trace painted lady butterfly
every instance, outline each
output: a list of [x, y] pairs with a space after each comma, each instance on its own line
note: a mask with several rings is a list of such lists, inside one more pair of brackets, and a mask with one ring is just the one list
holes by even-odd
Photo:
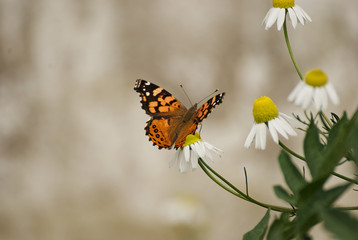
[[134, 90], [140, 94], [142, 107], [150, 117], [145, 128], [146, 134], [153, 143], [153, 145], [157, 145], [159, 149], [164, 148], [170, 149], [175, 144], [176, 149], [182, 146], [185, 142], [187, 135], [195, 133], [198, 125], [211, 111], [215, 106], [221, 103], [225, 93], [218, 94], [207, 101], [197, 110], [197, 103], [188, 109], [170, 93], [164, 89], [156, 85], [145, 80], [137, 79]]

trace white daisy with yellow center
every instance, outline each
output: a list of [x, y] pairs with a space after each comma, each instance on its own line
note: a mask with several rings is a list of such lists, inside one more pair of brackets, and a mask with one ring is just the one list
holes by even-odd
[[213, 161], [212, 153], [221, 157], [223, 151], [208, 143], [201, 140], [199, 133], [195, 133], [195, 135], [189, 134], [186, 138], [185, 144], [180, 148], [177, 151], [174, 157], [170, 162], [169, 166], [171, 167], [177, 162], [179, 167], [179, 171], [183, 173], [189, 170], [195, 170], [198, 166], [198, 159], [200, 158], [205, 161], [209, 160]]
[[288, 97], [288, 100], [305, 109], [312, 103], [317, 110], [323, 110], [327, 108], [328, 104], [328, 97], [332, 102], [333, 104], [338, 105], [339, 103], [339, 98], [332, 84], [328, 82], [328, 78], [326, 74], [322, 70], [318, 69], [313, 69], [306, 74], [304, 81], [300, 81], [293, 90]]
[[277, 145], [279, 141], [278, 133], [288, 140], [288, 135], [293, 136], [297, 135], [292, 126], [288, 123], [287, 119], [292, 119], [287, 115], [279, 112], [276, 106], [273, 102], [269, 97], [264, 96], [255, 100], [253, 107], [253, 115], [255, 121], [252, 128], [247, 137], [244, 146], [248, 149], [255, 138], [255, 148], [258, 149], [264, 150], [266, 146], [266, 132], [268, 128], [272, 138]]
[[291, 21], [294, 28], [296, 28], [298, 21], [303, 25], [305, 24], [305, 21], [312, 21], [308, 14], [303, 10], [300, 6], [296, 5], [294, 0], [273, 0], [273, 6], [268, 12], [265, 17], [263, 21], [264, 24], [265, 22], [265, 29], [268, 30], [277, 20], [277, 29], [279, 32], [282, 28], [286, 15], [286, 11], [287, 11]]

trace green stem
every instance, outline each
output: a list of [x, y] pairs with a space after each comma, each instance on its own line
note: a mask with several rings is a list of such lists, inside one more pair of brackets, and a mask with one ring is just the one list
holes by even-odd
[[[219, 174], [208, 165], [200, 158], [199, 159], [199, 165], [208, 176], [216, 183], [220, 186], [227, 191], [240, 198], [260, 206], [268, 209], [269, 208], [275, 211], [282, 212], [293, 212], [293, 210], [292, 209], [263, 203], [256, 200], [245, 194], [233, 185], [227, 180]], [[226, 184], [231, 188], [232, 189], [230, 189], [223, 184], [214, 177], [210, 172], [211, 172]]]
[[297, 158], [301, 159], [301, 160], [305, 161], [305, 158], [302, 156], [298, 154], [289, 148], [280, 141], [279, 140], [279, 144], [285, 151], [294, 156]]
[[333, 125], [329, 120], [328, 117], [321, 111], [320, 110], [318, 114], [320, 114], [320, 115], [324, 120], [326, 123], [327, 124], [328, 124], [331, 129]]
[[[296, 153], [285, 145], [280, 141], [279, 140], [279, 145], [287, 152], [292, 155], [301, 160], [306, 161], [304, 157]], [[338, 173], [334, 172], [332, 172], [332, 176], [333, 175], [337, 177], [352, 183], [358, 185], [358, 180], [352, 179]]]
[[353, 206], [349, 207], [337, 207], [334, 209], [347, 211], [354, 210], [358, 210], [358, 206]]
[[[247, 195], [243, 195], [237, 192], [239, 192], [243, 193], [235, 187], [229, 182], [209, 166], [200, 158], [199, 159], [199, 165], [202, 169], [214, 182], [227, 191], [236, 196], [244, 200], [246, 200], [252, 203], [256, 204], [265, 208], [269, 208], [275, 211], [282, 212], [293, 212], [293, 210], [292, 209], [276, 206], [262, 203], [253, 199]], [[335, 209], [347, 211], [352, 210], [358, 210], [358, 206], [352, 206], [350, 207], [336, 207]], [[232, 185], [232, 188], [236, 191], [234, 191], [226, 186], [215, 178], [209, 171], [209, 170], [212, 172], [231, 187]], [[298, 211], [298, 209], [295, 210]]]
[[246, 194], [245, 194], [233, 185], [227, 180], [218, 173], [213, 169], [204, 161], [200, 158], [199, 159], [199, 163], [202, 163], [205, 167], [206, 168], [215, 175], [219, 178], [226, 184], [231, 188], [237, 192], [243, 198], [247, 200]]
[[[301, 73], [299, 68], [295, 60], [293, 53], [288, 36], [286, 22], [286, 17], [283, 25], [284, 34], [287, 47], [292, 61], [301, 80], [303, 80], [304, 79], [302, 74]], [[287, 15], [287, 12], [286, 13]]]
[[332, 176], [333, 175], [337, 177], [352, 183], [358, 185], [358, 180], [352, 179], [338, 173], [334, 172], [332, 172]]
[[215, 178], [205, 167], [201, 161], [201, 159], [199, 159], [199, 165], [202, 169], [209, 177], [210, 178], [217, 184], [224, 189], [234, 195], [245, 200], [246, 200], [245, 198], [236, 192], [231, 189], [227, 187]]

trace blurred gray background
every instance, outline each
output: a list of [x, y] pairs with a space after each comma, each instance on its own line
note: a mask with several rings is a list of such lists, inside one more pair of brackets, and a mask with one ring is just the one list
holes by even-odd
[[[176, 168], [169, 168], [168, 164], [175, 151], [159, 150], [148, 142], [143, 129], [148, 118], [140, 106], [138, 94], [133, 90], [135, 79], [141, 78], [151, 81], [167, 89], [186, 105], [191, 106], [178, 84], [183, 84], [192, 102], [197, 102], [217, 88], [227, 93], [222, 105], [218, 106], [204, 122], [201, 134], [205, 140], [225, 151], [224, 156], [210, 165], [243, 190], [245, 185], [243, 167], [247, 169], [251, 196], [266, 203], [285, 205], [273, 195], [272, 186], [283, 182], [276, 159], [280, 148], [269, 139], [267, 150], [244, 149], [243, 144], [252, 124], [252, 102], [263, 94], [271, 97], [281, 111], [287, 114], [303, 112], [286, 101], [288, 95], [299, 79], [291, 62], [284, 42], [283, 33], [273, 28], [266, 32], [261, 24], [266, 13], [272, 5], [272, 1], [208, 0], [0, 0], [0, 239], [52, 240], [73, 239], [208, 239], [239, 239], [257, 223], [265, 213], [264, 209], [236, 198], [218, 187], [200, 170], [181, 175]], [[289, 22], [289, 34], [296, 59], [303, 73], [313, 68], [321, 68], [326, 72], [341, 98], [341, 106], [328, 109], [339, 114], [346, 109], [350, 117], [357, 107], [358, 71], [358, 2], [354, 0], [341, 1], [329, 0], [295, 1], [308, 12], [314, 22], [293, 29]], [[351, 191], [338, 203], [342, 205], [357, 204], [357, 194]], [[301, 153], [302, 134], [284, 143]], [[333, 238], [318, 225], [311, 233], [319, 239]], [[336, 171], [353, 176], [351, 165], [345, 164]], [[331, 184], [337, 184], [337, 179], [332, 179]]]

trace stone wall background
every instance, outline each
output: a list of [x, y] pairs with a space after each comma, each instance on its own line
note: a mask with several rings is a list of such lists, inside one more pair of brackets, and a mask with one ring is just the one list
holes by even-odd
[[[238, 186], [245, 189], [243, 166], [248, 170], [250, 194], [260, 200], [276, 204], [284, 204], [275, 198], [272, 186], [283, 181], [277, 162], [279, 147], [269, 141], [266, 151], [247, 150], [242, 146], [252, 123], [252, 102], [262, 95], [270, 96], [282, 112], [289, 113], [301, 111], [285, 100], [298, 79], [284, 44], [283, 33], [272, 29], [265, 31], [261, 23], [272, 1], [158, 0], [103, 0], [0, 0], [0, 239], [28, 239], [29, 240], [92, 239], [239, 239], [260, 220], [266, 210], [235, 198], [219, 188], [205, 176], [200, 169], [192, 173], [180, 174], [176, 168], [167, 168], [174, 151], [158, 150], [148, 142], [143, 130], [147, 117], [140, 107], [138, 95], [132, 90], [137, 77], [149, 80], [167, 89], [189, 106], [188, 102], [178, 84], [183, 84], [192, 101], [197, 102], [217, 88], [227, 93], [224, 102], [203, 123], [202, 138], [225, 151], [223, 157], [211, 165]], [[290, 37], [297, 61], [303, 72], [319, 67], [329, 75], [341, 98], [341, 106], [328, 109], [340, 113], [346, 109], [350, 115], [358, 106], [358, 67], [358, 28], [357, 1], [304, 0], [296, 2], [308, 12], [313, 21], [303, 27], [299, 25], [295, 31], [289, 26]], [[318, 225], [312, 232], [319, 240], [332, 238]], [[356, 194], [352, 192], [340, 200], [340, 204], [356, 204]], [[300, 151], [302, 134], [286, 143]], [[353, 174], [351, 167], [347, 163], [337, 170], [342, 173]]]

